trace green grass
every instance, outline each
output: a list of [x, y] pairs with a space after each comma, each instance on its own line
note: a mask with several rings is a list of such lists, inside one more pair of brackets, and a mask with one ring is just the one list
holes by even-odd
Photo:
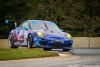
[[0, 49], [0, 60], [14, 60], [21, 59], [34, 58], [38, 58], [47, 57], [51, 57], [58, 56], [58, 53], [53, 53], [44, 51], [38, 48], [34, 48], [30, 49], [27, 48], [23, 49]]

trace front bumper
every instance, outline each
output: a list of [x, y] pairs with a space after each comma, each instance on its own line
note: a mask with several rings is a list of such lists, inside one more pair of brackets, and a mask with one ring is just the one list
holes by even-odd
[[[72, 40], [58, 39], [49, 39], [37, 38], [39, 39], [35, 40], [33, 46], [37, 47], [48, 48], [61, 49], [72, 49], [73, 40], [72, 42]], [[55, 41], [54, 42], [54, 40], [55, 40]]]

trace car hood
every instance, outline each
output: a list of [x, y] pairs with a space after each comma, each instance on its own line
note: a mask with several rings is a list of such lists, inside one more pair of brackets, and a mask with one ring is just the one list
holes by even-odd
[[68, 33], [62, 32], [55, 32], [47, 30], [48, 31], [40, 30], [33, 30], [33, 32], [39, 32], [43, 33], [44, 37], [48, 38], [46, 37], [53, 38], [62, 38], [60, 39], [65, 38], [66, 38], [66, 34]]

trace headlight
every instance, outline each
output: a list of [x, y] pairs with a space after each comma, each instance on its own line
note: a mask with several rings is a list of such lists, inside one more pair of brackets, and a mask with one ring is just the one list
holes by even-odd
[[43, 37], [43, 33], [39, 32], [37, 32], [37, 34], [39, 37]]
[[72, 39], [72, 36], [69, 34], [68, 34], [65, 36], [69, 39]]

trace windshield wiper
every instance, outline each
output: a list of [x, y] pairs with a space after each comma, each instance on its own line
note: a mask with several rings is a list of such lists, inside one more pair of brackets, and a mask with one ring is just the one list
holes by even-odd
[[47, 29], [48, 30], [49, 30], [46, 24], [44, 22], [44, 24]]

